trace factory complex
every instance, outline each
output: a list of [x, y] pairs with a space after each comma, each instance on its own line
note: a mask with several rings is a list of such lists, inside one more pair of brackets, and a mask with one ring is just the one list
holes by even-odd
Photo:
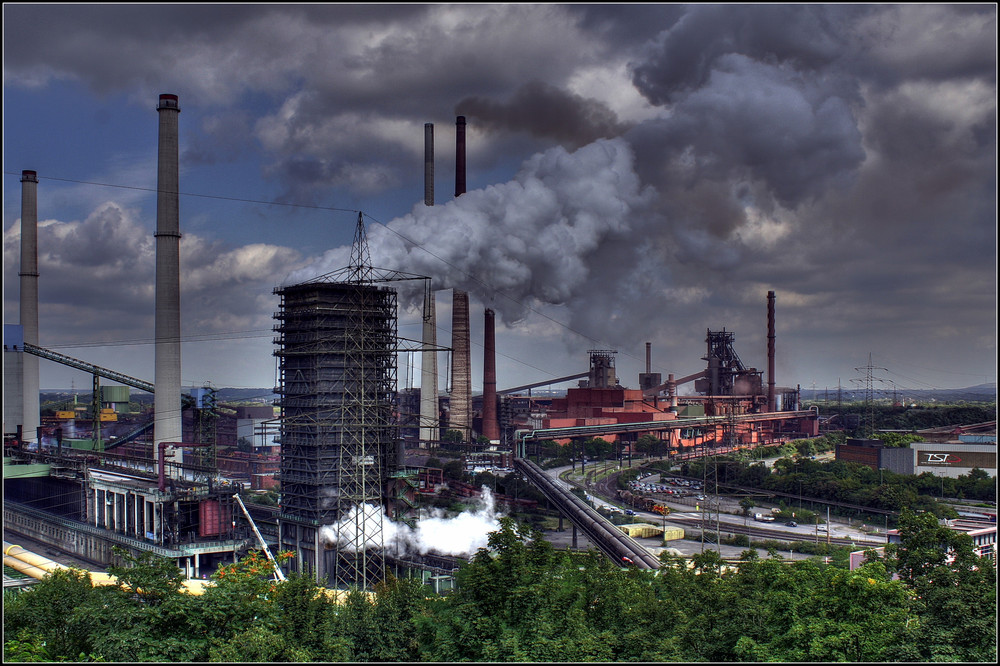
[[[184, 395], [181, 384], [180, 238], [178, 140], [179, 99], [163, 93], [156, 108], [159, 122], [155, 294], [155, 374], [152, 383], [39, 347], [38, 315], [37, 172], [22, 171], [20, 324], [4, 326], [4, 541], [16, 543], [19, 534], [99, 565], [116, 562], [115, 545], [133, 553], [152, 552], [175, 560], [190, 579], [202, 578], [251, 549], [268, 548], [293, 553], [284, 570], [307, 572], [329, 588], [372, 587], [392, 571], [419, 570], [424, 577], [446, 576], [455, 569], [453, 558], [435, 552], [401, 553], [385, 546], [392, 525], [417, 521], [418, 494], [436, 492], [435, 471], [407, 465], [407, 453], [450, 446], [521, 472], [607, 555], [645, 567], [655, 566], [628, 533], [607, 529], [602, 518], [549, 483], [529, 459], [543, 440], [567, 445], [597, 436], [613, 445], [619, 459], [637, 455], [640, 438], [655, 437], [677, 459], [780, 444], [819, 435], [819, 412], [800, 408], [798, 387], [780, 386], [776, 380], [775, 291], [761, 294], [761, 322], [767, 326], [766, 370], [747, 366], [739, 356], [734, 331], [706, 329], [701, 371], [683, 376], [652, 373], [652, 345], [646, 344], [646, 366], [633, 387], [615, 371], [616, 349], [580, 349], [581, 372], [542, 383], [499, 388], [496, 373], [495, 312], [471, 313], [468, 291], [435, 289], [431, 277], [371, 266], [363, 217], [359, 213], [350, 264], [339, 271], [273, 289], [279, 301], [273, 327], [278, 379], [273, 404], [225, 408], [208, 387]], [[995, 434], [992, 442], [928, 443], [893, 452], [862, 443], [845, 446], [836, 456], [913, 474], [928, 471], [956, 476], [976, 466], [996, 474]], [[39, 414], [39, 361], [67, 364], [93, 376], [92, 404], [60, 410], [53, 419]], [[405, 349], [397, 330], [397, 282], [422, 281], [423, 329], [419, 349]], [[472, 395], [470, 316], [484, 317], [482, 395]], [[399, 390], [396, 357], [403, 351], [421, 354], [421, 388]], [[456, 121], [456, 198], [465, 192], [465, 117]], [[436, 298], [451, 297], [452, 339], [443, 347], [437, 339]], [[425, 205], [433, 206], [433, 124], [425, 125]], [[278, 506], [244, 505], [239, 496], [242, 491], [265, 491], [281, 483]], [[133, 390], [154, 395], [152, 411], [133, 415], [128, 408]], [[561, 396], [533, 395], [533, 389], [576, 380]], [[438, 389], [438, 362], [450, 367], [449, 390]]]

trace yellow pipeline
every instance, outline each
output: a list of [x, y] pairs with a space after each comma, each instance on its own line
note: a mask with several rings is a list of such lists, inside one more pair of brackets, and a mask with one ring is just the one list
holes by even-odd
[[[53, 571], [71, 568], [18, 546], [4, 541], [4, 564], [26, 575], [40, 580]], [[89, 571], [93, 585], [113, 585], [118, 584], [117, 578], [105, 572], [97, 572]], [[203, 594], [206, 581], [194, 579], [183, 581], [181, 589], [185, 592], [198, 595]]]
[[[4, 541], [4, 564], [33, 578], [41, 580], [48, 574], [59, 569], [67, 569], [71, 568], [18, 546]], [[195, 579], [183, 581], [181, 591], [191, 594], [199, 595], [204, 593], [206, 585], [212, 585], [211, 581]], [[118, 583], [117, 578], [105, 572], [97, 572], [89, 571], [93, 585], [114, 585]], [[320, 588], [319, 593], [337, 603], [343, 603], [346, 599], [348, 592], [343, 590]], [[367, 591], [365, 595], [370, 601], [374, 601], [374, 595]]]

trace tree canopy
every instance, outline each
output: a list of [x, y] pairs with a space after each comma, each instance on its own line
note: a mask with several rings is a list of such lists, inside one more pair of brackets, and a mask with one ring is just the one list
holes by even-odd
[[811, 560], [788, 562], [776, 555], [763, 559], [749, 550], [734, 567], [710, 550], [687, 560], [665, 555], [657, 572], [617, 566], [600, 553], [559, 551], [528, 528], [506, 517], [483, 548], [458, 572], [456, 591], [441, 597], [415, 579], [387, 579], [369, 595], [354, 589], [338, 602], [308, 576], [296, 574], [275, 583], [268, 560], [257, 552], [217, 570], [203, 596], [181, 593], [174, 565], [150, 555], [131, 559], [115, 570], [119, 585], [94, 588], [88, 573], [61, 569], [28, 590], [4, 598], [4, 661], [211, 661], [215, 662], [404, 661], [780, 661], [811, 662], [996, 661], [996, 587], [993, 560], [975, 556], [970, 538], [940, 525], [932, 515], [906, 513], [900, 521], [901, 542], [853, 571]]

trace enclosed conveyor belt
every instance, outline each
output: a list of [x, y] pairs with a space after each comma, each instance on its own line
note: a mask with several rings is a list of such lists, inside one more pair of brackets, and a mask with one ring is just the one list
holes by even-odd
[[658, 558], [598, 513], [585, 502], [553, 481], [535, 463], [523, 458], [515, 458], [515, 467], [522, 473], [575, 525], [606, 555], [618, 564], [631, 563], [643, 569], [658, 569], [660, 565]]

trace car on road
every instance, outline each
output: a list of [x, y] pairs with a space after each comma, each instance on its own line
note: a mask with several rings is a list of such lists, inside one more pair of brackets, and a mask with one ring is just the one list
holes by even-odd
[[798, 525], [796, 521], [788, 521], [786, 524], [786, 526], [793, 527], [797, 527]]
[[698, 500], [703, 501], [707, 498], [703, 495], [698, 495], [696, 498]]
[[634, 511], [630, 509], [626, 509], [625, 512], [626, 515], [632, 516], [636, 515]]

